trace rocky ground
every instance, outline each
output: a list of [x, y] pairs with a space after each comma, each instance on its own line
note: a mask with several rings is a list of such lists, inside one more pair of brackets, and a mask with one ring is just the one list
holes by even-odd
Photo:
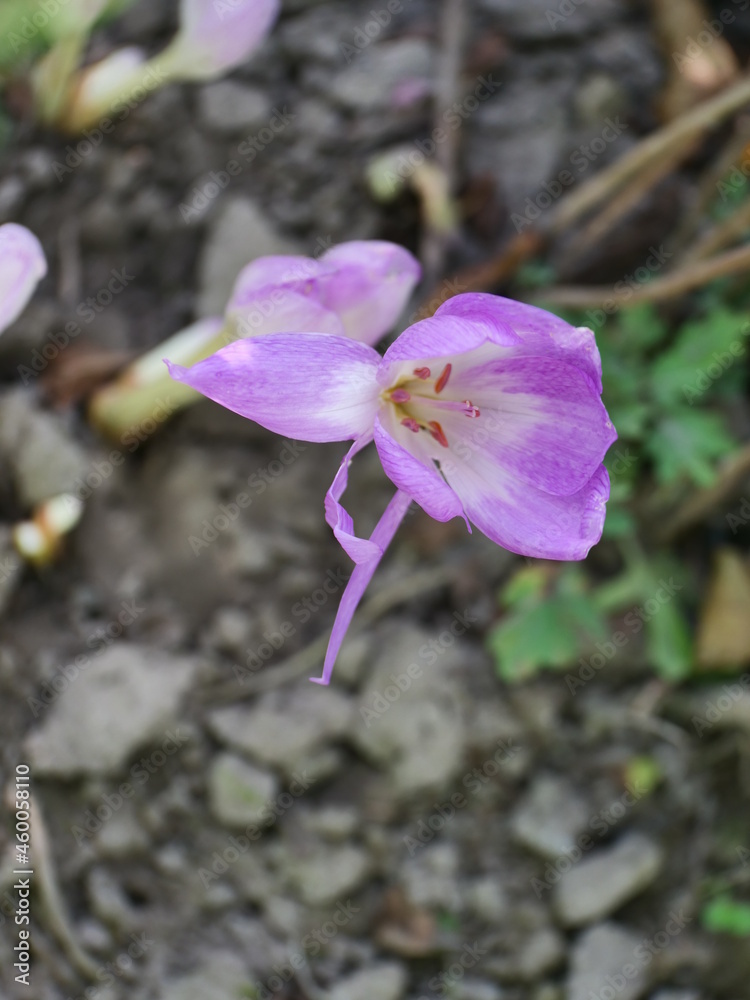
[[[13, 984], [9, 825], [1, 830], [0, 993], [8, 998], [114, 1000], [417, 1000], [446, 996], [458, 1000], [743, 1000], [750, 995], [750, 954], [742, 940], [702, 930], [700, 910], [726, 873], [740, 880], [750, 864], [747, 830], [750, 697], [746, 684], [665, 691], [641, 656], [574, 686], [560, 673], [509, 687], [498, 680], [483, 639], [498, 613], [495, 594], [516, 559], [457, 524], [438, 525], [419, 512], [408, 518], [378, 575], [328, 691], [308, 684], [350, 568], [322, 518], [322, 501], [342, 448], [285, 442], [207, 402], [107, 443], [88, 426], [67, 360], [130, 356], [222, 306], [237, 270], [255, 255], [312, 252], [344, 239], [386, 237], [417, 249], [420, 211], [409, 192], [387, 208], [372, 200], [362, 177], [372, 155], [428, 136], [437, 57], [435, 0], [404, 0], [388, 25], [368, 33], [373, 3], [290, 0], [269, 43], [249, 65], [218, 84], [167, 88], [131, 111], [107, 140], [88, 152], [16, 115], [8, 136], [0, 187], [0, 220], [20, 220], [40, 235], [50, 258], [50, 278], [0, 347], [0, 556], [2, 766], [5, 785], [20, 760], [30, 764], [37, 809], [33, 987]], [[613, 120], [624, 125], [584, 174], [616, 158], [655, 123], [649, 99], [666, 72], [643, 8], [620, 0], [579, 1], [555, 21], [548, 0], [478, 0], [472, 7], [460, 101], [485, 79], [490, 94], [464, 117], [459, 178], [467, 220], [449, 263], [452, 268], [482, 260], [517, 228], [511, 220]], [[89, 480], [84, 517], [57, 565], [38, 573], [22, 567], [10, 548], [7, 528], [40, 500]], [[173, 4], [141, 2], [99, 38], [153, 44], [171, 30]], [[375, 522], [390, 493], [374, 455], [360, 462], [349, 503], [364, 527]], [[615, 280], [635, 258], [632, 244], [586, 266], [576, 277]], [[44, 366], [31, 361], [71, 319], [82, 332]], [[648, 246], [673, 208], [665, 196], [636, 236]], [[115, 271], [125, 287], [111, 302], [101, 296]], [[237, 517], [225, 517], [243, 491], [252, 499]]]

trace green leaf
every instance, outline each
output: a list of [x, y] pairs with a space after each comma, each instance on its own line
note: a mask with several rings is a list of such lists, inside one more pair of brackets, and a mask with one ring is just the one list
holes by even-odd
[[705, 317], [683, 325], [675, 344], [654, 362], [651, 372], [651, 387], [654, 398], [663, 406], [669, 406], [678, 401], [692, 405], [713, 389], [729, 369], [737, 367], [738, 359], [746, 355], [750, 323], [745, 316], [724, 308], [713, 311]]
[[578, 584], [572, 574], [562, 574], [570, 577], [561, 587], [573, 588], [573, 592], [559, 592], [541, 600], [532, 601], [510, 613], [488, 635], [488, 646], [495, 659], [499, 673], [506, 680], [515, 681], [531, 676], [544, 667], [560, 668], [571, 662], [594, 640], [606, 638], [606, 622], [589, 594], [574, 592]]
[[644, 446], [653, 459], [657, 478], [661, 484], [672, 483], [686, 474], [701, 486], [710, 486], [715, 480], [715, 461], [731, 453], [735, 446], [735, 442], [728, 432], [720, 415], [699, 410], [693, 412], [684, 410], [678, 415], [669, 415], [662, 419], [645, 439]]
[[680, 681], [690, 674], [692, 665], [692, 647], [691, 636], [684, 618], [674, 599], [668, 603], [662, 604], [646, 623], [646, 650], [648, 659], [664, 679], [671, 681]]
[[621, 332], [621, 339], [629, 354], [636, 352], [643, 352], [653, 348], [663, 341], [667, 333], [667, 326], [657, 314], [653, 305], [648, 302], [621, 309], [619, 316], [619, 325]]
[[716, 933], [726, 933], [741, 937], [750, 936], [750, 904], [737, 902], [728, 894], [723, 894], [709, 902], [703, 909], [701, 916], [703, 926], [709, 931]]

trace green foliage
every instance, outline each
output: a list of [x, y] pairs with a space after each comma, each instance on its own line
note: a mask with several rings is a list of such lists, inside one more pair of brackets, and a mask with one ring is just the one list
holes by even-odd
[[542, 563], [519, 570], [502, 592], [501, 601], [510, 611], [488, 636], [489, 647], [495, 659], [499, 673], [505, 680], [516, 681], [531, 676], [543, 667], [564, 667], [595, 641], [606, 636], [606, 621], [588, 592], [584, 575], [575, 566], [565, 566], [556, 578], [551, 578], [550, 567]]
[[[693, 660], [691, 630], [684, 602], [690, 591], [688, 570], [657, 555], [643, 555], [638, 538], [644, 527], [652, 528], [650, 506], [642, 500], [655, 494], [675, 498], [687, 486], [707, 487], [715, 482], [717, 463], [739, 447], [726, 422], [726, 405], [742, 393], [750, 335], [750, 321], [741, 289], [728, 306], [726, 288], [711, 287], [701, 294], [702, 314], [677, 326], [671, 325], [649, 304], [621, 309], [596, 335], [603, 362], [604, 401], [620, 436], [605, 460], [612, 484], [603, 538], [620, 553], [621, 571], [595, 587], [582, 566], [552, 569], [546, 563], [519, 570], [499, 596], [503, 616], [488, 637], [499, 674], [506, 680], [525, 679], [543, 668], [569, 669], [580, 657], [590, 655], [597, 641], [608, 641], [630, 621], [645, 662], [669, 683], [689, 677]], [[672, 577], [681, 585], [663, 601], [663, 581]], [[568, 312], [565, 318], [576, 325], [587, 325], [586, 314]], [[543, 277], [532, 272], [526, 280]]]
[[750, 936], [750, 904], [735, 901], [727, 892], [718, 896], [705, 905], [701, 914], [702, 923], [705, 929], [714, 933], [723, 933], [741, 937]]

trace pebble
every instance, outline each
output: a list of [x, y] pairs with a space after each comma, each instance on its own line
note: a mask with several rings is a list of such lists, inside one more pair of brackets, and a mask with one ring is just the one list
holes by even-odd
[[614, 912], [625, 903], [649, 887], [660, 873], [665, 858], [659, 845], [644, 835], [635, 832], [624, 835], [613, 844], [585, 857], [561, 876], [553, 891], [553, 904], [560, 922], [566, 927], [577, 927], [592, 923]]
[[[448, 786], [461, 770], [467, 734], [463, 705], [465, 696], [458, 679], [465, 665], [465, 654], [460, 644], [444, 648], [431, 666], [418, 653], [436, 639], [431, 632], [404, 625], [392, 629], [386, 647], [381, 650], [372, 668], [368, 684], [360, 699], [360, 721], [353, 731], [353, 738], [358, 748], [369, 759], [389, 771], [389, 786], [396, 798], [407, 798], [419, 792]], [[409, 687], [403, 691], [397, 684], [394, 677]]]
[[517, 841], [529, 850], [547, 859], [554, 859], [562, 855], [570, 854], [576, 847], [577, 839], [586, 828], [590, 817], [590, 808], [571, 783], [564, 779], [543, 775], [534, 779], [530, 788], [513, 814], [511, 821], [512, 832]]
[[233, 80], [223, 80], [203, 86], [198, 94], [198, 112], [201, 123], [211, 132], [226, 135], [233, 135], [248, 129], [259, 128], [266, 124], [272, 113], [271, 101], [264, 90]]
[[187, 975], [167, 982], [159, 993], [159, 1000], [207, 1000], [237, 1000], [238, 997], [252, 995], [248, 993], [248, 974], [243, 962], [233, 953], [225, 950], [218, 949], [195, 970]]
[[511, 38], [525, 41], [550, 40], [587, 34], [604, 24], [609, 23], [621, 13], [620, 0], [598, 0], [595, 4], [582, 0], [570, 0], [565, 4], [551, 0], [526, 0], [522, 5], [515, 0], [480, 0], [480, 4], [488, 13], [497, 16], [500, 26]]
[[234, 195], [226, 198], [220, 210], [212, 224], [203, 248], [199, 269], [199, 296], [197, 308], [198, 317], [216, 316], [223, 313], [239, 272], [251, 261], [264, 255], [287, 255], [299, 253], [299, 248], [275, 229], [256, 202], [247, 197]]
[[296, 684], [289, 688], [272, 692], [261, 697], [252, 707], [234, 706], [216, 710], [208, 716], [208, 725], [213, 735], [219, 740], [267, 765], [281, 768], [291, 775], [297, 769], [304, 769], [307, 760], [326, 743], [343, 735], [348, 729], [352, 714], [351, 700], [334, 688], [306, 687]]
[[369, 874], [371, 861], [367, 852], [351, 844], [332, 848], [321, 848], [308, 857], [290, 857], [286, 859], [286, 869], [289, 882], [297, 891], [303, 902], [311, 906], [326, 906], [340, 901], [346, 903], [346, 897], [359, 888]]
[[123, 643], [103, 651], [95, 660], [87, 656], [88, 664], [70, 681], [61, 673], [54, 676], [63, 682], [59, 696], [47, 685], [38, 693], [51, 692], [52, 702], [48, 707], [40, 700], [40, 710], [47, 714], [27, 738], [26, 749], [37, 774], [69, 778], [82, 773], [109, 774], [118, 772], [137, 749], [153, 744], [153, 752], [168, 760], [171, 753], [179, 752], [179, 740], [184, 737], [175, 722], [181, 701], [194, 682], [198, 665], [193, 659], [173, 656], [149, 647]]
[[270, 771], [260, 769], [232, 754], [219, 754], [213, 763], [208, 776], [208, 790], [210, 807], [213, 815], [222, 824], [231, 827], [244, 827], [261, 822], [270, 801], [274, 800], [278, 792], [278, 781]]
[[74, 491], [80, 478], [91, 471], [89, 457], [67, 432], [60, 416], [41, 409], [35, 396], [22, 388], [5, 393], [0, 400], [0, 457], [7, 462], [21, 503], [28, 508], [59, 494]]
[[402, 1000], [405, 994], [408, 979], [406, 969], [400, 963], [390, 962], [381, 962], [356, 972], [337, 983], [329, 994], [329, 1000]]
[[328, 81], [330, 97], [336, 102], [357, 113], [372, 111], [388, 107], [398, 85], [407, 80], [431, 78], [433, 70], [434, 48], [425, 40], [410, 37], [374, 45], [362, 51], [347, 68]]
[[643, 968], [637, 959], [637, 950], [641, 937], [611, 922], [599, 925], [584, 932], [573, 945], [566, 990], [566, 1000], [591, 1000], [592, 996], [599, 997], [611, 994], [618, 1000], [637, 1000], [646, 989], [647, 983]]

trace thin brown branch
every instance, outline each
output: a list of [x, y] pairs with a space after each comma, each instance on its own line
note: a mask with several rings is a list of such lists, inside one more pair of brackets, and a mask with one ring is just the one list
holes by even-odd
[[714, 98], [698, 105], [644, 139], [628, 153], [595, 176], [582, 187], [570, 193], [551, 214], [548, 224], [549, 231], [556, 233], [565, 230], [587, 212], [606, 199], [652, 162], [670, 154], [673, 149], [698, 136], [750, 102], [750, 77], [746, 76]]
[[615, 307], [645, 302], [659, 302], [677, 297], [718, 278], [734, 275], [750, 269], [750, 245], [744, 245], [707, 260], [698, 261], [674, 273], [647, 283], [635, 290], [627, 289], [619, 294], [610, 286], [560, 286], [547, 289], [539, 299], [545, 303], [578, 308]]

